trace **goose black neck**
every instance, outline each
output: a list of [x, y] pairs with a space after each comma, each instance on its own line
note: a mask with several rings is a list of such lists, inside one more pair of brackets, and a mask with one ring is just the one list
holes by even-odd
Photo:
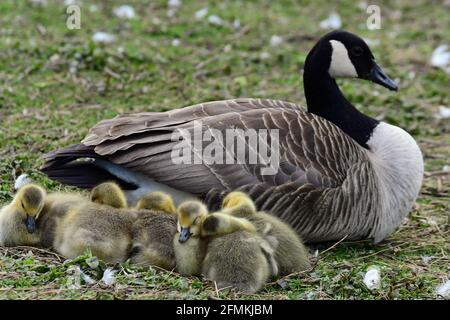
[[365, 115], [358, 111], [344, 96], [340, 90], [336, 82], [328, 73], [328, 66], [330, 65], [331, 49], [330, 45], [329, 54], [324, 54], [323, 50], [319, 51], [317, 47], [312, 50], [305, 61], [304, 80], [304, 88], [308, 111], [326, 119], [336, 125], [363, 147], [368, 149], [367, 143], [379, 121]]

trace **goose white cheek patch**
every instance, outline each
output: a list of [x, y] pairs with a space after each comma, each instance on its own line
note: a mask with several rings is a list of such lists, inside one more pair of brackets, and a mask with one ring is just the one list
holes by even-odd
[[332, 47], [332, 53], [330, 66], [328, 71], [331, 77], [335, 78], [340, 77], [357, 77], [358, 75], [355, 68], [348, 55], [348, 52], [345, 46], [340, 41], [334, 40], [329, 40]]

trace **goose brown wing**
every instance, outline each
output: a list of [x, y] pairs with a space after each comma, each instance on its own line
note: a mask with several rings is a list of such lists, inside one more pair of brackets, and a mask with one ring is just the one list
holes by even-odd
[[[93, 147], [96, 154], [177, 189], [201, 195], [213, 189], [222, 190], [231, 190], [247, 185], [257, 185], [262, 183], [268, 186], [281, 186], [287, 184], [299, 187], [308, 184], [316, 188], [332, 188], [342, 184], [350, 167], [364, 157], [363, 151], [357, 144], [332, 123], [305, 111], [297, 105], [283, 101], [255, 99], [235, 99], [201, 104], [164, 113], [142, 113], [121, 116], [110, 120], [103, 121], [93, 128], [83, 142], [84, 146]], [[172, 141], [173, 134], [180, 128], [194, 134], [195, 119], [201, 122], [203, 132], [213, 129], [218, 130], [225, 138], [225, 129], [232, 129], [277, 130], [279, 142], [279, 170], [273, 175], [261, 175], [262, 164], [240, 164], [200, 163], [178, 164], [172, 162], [172, 151], [179, 145], [179, 141]], [[246, 155], [254, 147], [248, 139], [239, 141], [241, 148], [245, 144]], [[225, 142], [216, 141], [226, 153]], [[204, 147], [211, 142], [202, 142]]]

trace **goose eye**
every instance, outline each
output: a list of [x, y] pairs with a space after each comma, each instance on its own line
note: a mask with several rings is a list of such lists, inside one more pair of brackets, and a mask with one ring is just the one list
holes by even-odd
[[363, 52], [363, 49], [361, 47], [357, 46], [356, 47], [352, 47], [351, 51], [352, 55], [357, 56], [361, 56]]

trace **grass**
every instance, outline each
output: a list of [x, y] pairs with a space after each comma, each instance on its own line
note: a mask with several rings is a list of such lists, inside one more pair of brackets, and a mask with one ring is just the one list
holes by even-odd
[[[352, 1], [343, 1], [331, 8], [328, 1], [236, 1], [228, 2], [184, 1], [173, 17], [167, 17], [167, 1], [82, 1], [81, 30], [67, 30], [64, 1], [48, 1], [45, 7], [26, 1], [2, 0], [0, 5], [0, 198], [0, 205], [12, 200], [14, 179], [24, 171], [51, 190], [69, 189], [49, 180], [37, 170], [42, 163], [42, 154], [61, 146], [80, 141], [97, 121], [127, 112], [168, 110], [204, 101], [240, 97], [267, 97], [305, 103], [301, 72], [307, 52], [324, 31], [319, 28], [319, 22], [335, 9], [341, 16], [344, 28], [379, 43], [371, 47], [379, 62], [400, 83], [401, 91], [396, 94], [362, 81], [340, 81], [342, 89], [350, 100], [365, 113], [406, 129], [415, 137], [424, 154], [426, 174], [421, 192], [413, 211], [398, 230], [381, 244], [374, 245], [366, 241], [340, 243], [324, 252], [331, 244], [321, 246], [312, 271], [282, 279], [268, 285], [256, 296], [243, 296], [228, 290], [217, 292], [212, 284], [196, 278], [185, 278], [159, 270], [144, 270], [124, 264], [113, 267], [117, 272], [115, 285], [107, 286], [100, 279], [106, 266], [89, 267], [89, 253], [71, 262], [49, 252], [30, 248], [0, 248], [0, 298], [17, 299], [143, 299], [174, 298], [204, 299], [209, 297], [265, 299], [435, 299], [435, 287], [448, 280], [450, 260], [449, 195], [449, 172], [444, 170], [450, 159], [450, 121], [434, 117], [439, 107], [450, 105], [449, 76], [442, 70], [430, 67], [429, 60], [432, 52], [439, 44], [450, 44], [450, 23], [447, 5], [423, 0], [386, 2], [381, 3], [382, 30], [366, 30], [367, 13]], [[370, 265], [379, 266], [383, 284], [379, 290], [369, 291], [361, 280]], [[112, 15], [113, 8], [126, 3], [134, 7], [138, 17], [126, 22]], [[221, 26], [210, 25], [206, 19], [196, 20], [193, 13], [208, 5], [210, 14], [219, 15], [225, 23]], [[107, 45], [94, 44], [91, 39], [96, 30], [115, 34], [117, 42]], [[74, 266], [78, 266], [94, 280], [94, 284], [75, 285]], [[276, 47], [269, 46], [271, 35], [280, 35], [285, 40]], [[231, 26], [236, 19], [240, 21], [239, 29]], [[173, 46], [173, 39], [179, 39], [181, 45]], [[91, 12], [91, 2], [96, 5], [97, 11]]]

